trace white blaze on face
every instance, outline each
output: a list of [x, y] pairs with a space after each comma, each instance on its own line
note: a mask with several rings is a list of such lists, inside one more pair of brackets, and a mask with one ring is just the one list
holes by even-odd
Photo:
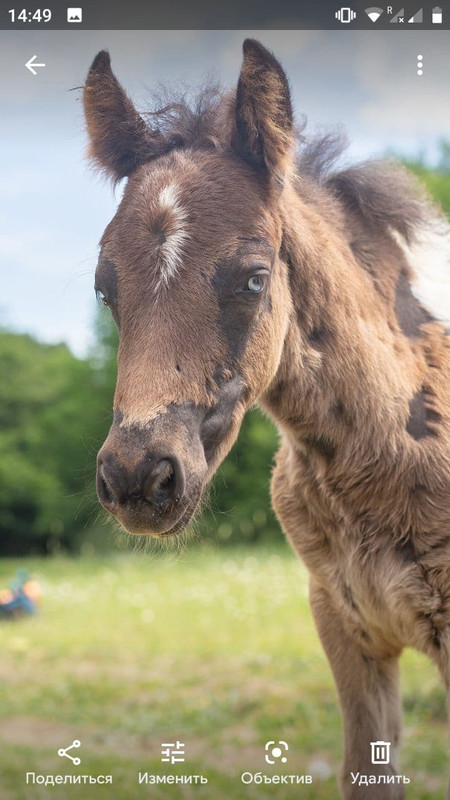
[[161, 189], [158, 198], [158, 210], [167, 214], [167, 229], [162, 231], [165, 238], [159, 249], [159, 255], [160, 277], [158, 283], [158, 288], [163, 284], [168, 285], [170, 279], [174, 277], [182, 263], [183, 247], [188, 237], [187, 230], [187, 213], [181, 204], [179, 189], [175, 183], [170, 183]]

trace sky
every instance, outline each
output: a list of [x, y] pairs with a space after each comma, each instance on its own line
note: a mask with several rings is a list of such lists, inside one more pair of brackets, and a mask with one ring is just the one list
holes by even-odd
[[[83, 356], [92, 345], [95, 310], [93, 278], [98, 252], [97, 244], [120, 199], [121, 187], [115, 190], [90, 168], [85, 156], [87, 142], [83, 119], [80, 87], [96, 52], [106, 47], [110, 52], [114, 71], [141, 111], [145, 110], [147, 94], [159, 84], [200, 85], [209, 74], [229, 88], [237, 82], [242, 55], [242, 41], [248, 35], [258, 38], [277, 54], [289, 76], [297, 117], [308, 116], [308, 130], [344, 126], [351, 142], [347, 159], [355, 161], [392, 152], [411, 157], [422, 154], [432, 163], [436, 158], [439, 140], [450, 130], [450, 108], [447, 79], [450, 57], [446, 31], [125, 31], [0, 31], [0, 325], [31, 333], [47, 343], [65, 341], [77, 355]], [[417, 293], [440, 315], [450, 320], [450, 274], [447, 260], [427, 256]], [[23, 66], [34, 55], [46, 65], [35, 77]], [[417, 55], [423, 55], [423, 76], [417, 76]]]

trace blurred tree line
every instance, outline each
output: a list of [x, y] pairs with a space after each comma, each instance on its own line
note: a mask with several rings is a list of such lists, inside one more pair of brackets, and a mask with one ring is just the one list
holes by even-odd
[[[115, 386], [117, 334], [107, 309], [100, 309], [96, 321], [96, 343], [88, 358], [77, 359], [65, 345], [46, 345], [27, 335], [0, 330], [0, 528], [0, 555], [50, 553], [63, 549], [76, 553], [96, 530], [106, 542], [111, 542], [100, 521], [103, 516], [95, 497], [95, 458], [111, 422], [112, 399]], [[220, 469], [213, 483], [206, 509], [196, 527], [202, 539], [212, 535], [221, 542], [230, 544], [281, 535], [270, 505], [269, 492], [270, 473], [277, 442], [277, 434], [272, 424], [256, 409], [246, 415], [238, 441]], [[432, 171], [420, 160], [407, 164], [425, 183], [432, 194], [450, 217], [450, 143], [442, 142], [440, 163]]]

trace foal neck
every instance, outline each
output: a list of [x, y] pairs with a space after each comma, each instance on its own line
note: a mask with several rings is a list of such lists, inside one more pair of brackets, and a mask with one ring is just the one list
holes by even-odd
[[[443, 328], [417, 305], [415, 322], [407, 327], [399, 317], [399, 295], [416, 304], [409, 292], [410, 269], [403, 251], [390, 231], [372, 229], [355, 216], [343, 214], [336, 204], [330, 202], [324, 212], [314, 203], [304, 201], [291, 186], [285, 190], [281, 206], [284, 227], [283, 254], [289, 269], [293, 312], [278, 373], [262, 401], [292, 443], [314, 449], [325, 458], [353, 451], [354, 458], [396, 459], [400, 448], [413, 448], [417, 440], [445, 434], [437, 429], [443, 422], [442, 404], [449, 409], [449, 350]], [[436, 361], [446, 375], [445, 387], [437, 379]], [[448, 446], [450, 437], [448, 424], [445, 430]]]

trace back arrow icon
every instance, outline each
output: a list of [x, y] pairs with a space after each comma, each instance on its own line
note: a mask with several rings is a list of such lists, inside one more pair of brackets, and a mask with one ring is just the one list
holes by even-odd
[[36, 63], [35, 61], [37, 57], [37, 55], [35, 55], [29, 59], [27, 63], [26, 61], [25, 67], [34, 75], [37, 75], [35, 68], [39, 68], [47, 66], [43, 63]]

